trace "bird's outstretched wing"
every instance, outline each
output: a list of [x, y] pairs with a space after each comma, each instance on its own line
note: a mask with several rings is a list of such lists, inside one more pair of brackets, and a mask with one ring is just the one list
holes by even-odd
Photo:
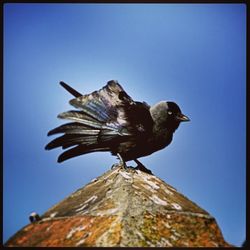
[[117, 81], [109, 81], [106, 86], [99, 90], [87, 95], [82, 95], [64, 83], [66, 89], [76, 97], [69, 101], [71, 105], [78, 109], [65, 112], [58, 115], [59, 118], [71, 120], [73, 122], [65, 124], [54, 129], [47, 134], [51, 135], [59, 133], [63, 133], [65, 134], [51, 141], [46, 147], [46, 149], [52, 149], [57, 147], [61, 147], [64, 149], [74, 146], [60, 155], [58, 159], [58, 162], [80, 155], [96, 151], [111, 151], [121, 142], [128, 140], [133, 140], [141, 136], [152, 128], [152, 119], [149, 110], [149, 106], [145, 103], [135, 102], [123, 89]]

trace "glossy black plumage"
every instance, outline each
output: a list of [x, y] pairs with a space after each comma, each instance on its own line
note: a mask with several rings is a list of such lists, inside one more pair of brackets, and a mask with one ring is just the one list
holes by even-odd
[[181, 121], [188, 121], [189, 119], [181, 113], [180, 109], [176, 103], [163, 101], [151, 107], [144, 102], [138, 102], [133, 100], [124, 90], [118, 82], [111, 80], [103, 88], [88, 95], [82, 95], [64, 82], [59, 83], [76, 98], [70, 100], [70, 104], [78, 109], [61, 113], [57, 116], [62, 119], [66, 119], [71, 121], [48, 132], [49, 136], [63, 132], [63, 135], [51, 141], [45, 148], [49, 150], [58, 147], [68, 149], [59, 156], [58, 163], [77, 156], [88, 153], [100, 151], [110, 151], [113, 155], [117, 155], [125, 161], [134, 160], [140, 157], [148, 155], [167, 146], [172, 140], [173, 133], [178, 127]]

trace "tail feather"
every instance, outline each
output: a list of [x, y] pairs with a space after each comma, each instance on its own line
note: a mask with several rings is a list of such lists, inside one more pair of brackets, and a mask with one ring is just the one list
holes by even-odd
[[59, 154], [58, 161], [59, 163], [71, 158], [73, 158], [73, 157], [85, 154], [92, 152], [101, 151], [107, 151], [110, 149], [107, 147], [97, 147], [99, 148], [88, 147], [85, 145], [79, 145], [75, 147], [68, 150], [64, 152], [60, 155]]
[[89, 126], [93, 128], [97, 128], [100, 129], [102, 128], [102, 124], [94, 119], [90, 117], [81, 111], [66, 111], [68, 112], [64, 112], [58, 115], [58, 118], [65, 119], [67, 119], [75, 121], [85, 125]]
[[48, 150], [54, 149], [55, 148], [60, 147], [64, 145], [66, 146], [68, 144], [74, 142], [79, 143], [80, 141], [80, 139], [78, 135], [71, 135], [65, 134], [61, 136], [57, 138], [56, 138], [46, 145], [45, 149]]
[[78, 97], [82, 96], [82, 94], [77, 91], [64, 82], [62, 81], [60, 81], [60, 85], [64, 87], [67, 91], [73, 95], [73, 96]]
[[109, 124], [108, 125], [95, 119], [84, 112], [82, 111], [75, 111], [71, 110], [73, 111], [69, 111], [61, 113], [58, 116], [58, 118], [72, 120], [77, 122], [88, 126], [95, 129], [102, 129], [117, 130], [117, 126], [116, 125], [111, 123]]
[[[91, 94], [84, 96], [63, 82], [59, 83], [73, 95], [77, 98], [71, 100], [69, 103], [80, 110], [73, 110], [62, 113], [58, 115], [58, 118], [65, 119], [72, 121], [56, 128], [48, 132], [48, 136], [56, 134], [63, 133], [60, 137], [54, 139], [44, 148], [48, 150], [59, 147], [67, 150], [58, 157], [58, 162], [61, 162], [73, 157], [91, 152], [102, 151], [110, 151], [112, 147], [122, 139], [124, 140], [125, 136], [130, 136], [130, 133], [126, 129], [121, 121], [124, 117], [120, 113], [120, 121], [118, 118], [118, 111], [111, 98], [113, 95], [111, 90], [103, 90], [103, 95], [99, 95], [96, 91]], [[116, 95], [115, 98], [117, 105], [120, 104], [120, 100]], [[112, 84], [108, 86], [111, 88]]]
[[74, 122], [70, 123], [68, 123], [60, 126], [48, 132], [48, 136], [60, 133], [73, 134], [78, 134], [95, 135], [97, 134], [101, 131], [98, 129], [91, 129], [91, 127], [84, 125], [80, 123]]
[[[108, 131], [104, 130], [99, 130], [98, 132], [89, 130], [89, 132], [85, 130], [82, 130], [81, 133], [75, 133], [77, 134], [71, 133], [65, 133], [65, 134], [61, 136], [56, 138], [46, 145], [45, 150], [50, 150], [58, 147], [62, 147], [64, 149], [78, 144], [81, 145], [92, 146], [97, 148], [104, 143], [114, 141], [114, 138], [117, 138], [117, 134], [113, 134]], [[88, 134], [91, 133], [93, 134]]]
[[[102, 136], [100, 132], [97, 136], [92, 135], [81, 137], [81, 139], [77, 140], [74, 140], [68, 141], [62, 145], [62, 149], [65, 149], [71, 147], [75, 145], [83, 145], [88, 146], [92, 148], [94, 148], [92, 147], [98, 148], [105, 143], [105, 142], [110, 141], [114, 138], [113, 137], [106, 135]], [[80, 136], [78, 137], [80, 138]]]
[[72, 142], [71, 143], [67, 143], [67, 145], [63, 145], [62, 148], [62, 149], [66, 149], [72, 147], [73, 146], [80, 145], [78, 143]]
[[71, 146], [79, 144], [83, 144], [87, 146], [89, 145], [93, 145], [98, 146], [98, 135], [90, 135], [90, 136], [75, 134], [65, 134], [61, 136], [57, 138], [56, 138], [46, 145], [45, 149], [48, 150], [59, 147], [67, 148]]

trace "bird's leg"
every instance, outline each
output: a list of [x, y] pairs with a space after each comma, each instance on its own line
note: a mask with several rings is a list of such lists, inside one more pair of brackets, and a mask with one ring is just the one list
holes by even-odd
[[123, 159], [119, 153], [117, 153], [117, 156], [120, 161], [118, 164], [113, 164], [111, 168], [112, 169], [115, 167], [120, 166], [124, 169], [127, 169], [127, 167], [126, 163]]
[[120, 161], [119, 164], [120, 165], [125, 169], [127, 169], [127, 167], [126, 163], [123, 159], [119, 153], [117, 153], [117, 155]]
[[145, 167], [139, 160], [135, 159], [133, 160], [136, 162], [137, 166], [135, 169], [137, 169], [147, 173], [153, 175], [152, 171]]

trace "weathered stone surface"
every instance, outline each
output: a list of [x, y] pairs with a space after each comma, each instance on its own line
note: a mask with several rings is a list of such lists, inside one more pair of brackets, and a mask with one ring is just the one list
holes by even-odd
[[139, 170], [131, 169], [126, 170], [116, 167], [78, 190], [62, 201], [51, 208], [41, 216], [42, 220], [26, 226], [9, 239], [5, 246], [100, 246], [104, 247], [111, 246], [117, 246], [138, 247], [142, 246], [175, 247], [201, 246], [210, 247], [232, 246], [225, 242], [215, 219], [204, 210], [189, 200], [175, 189], [155, 176], [146, 173]]

